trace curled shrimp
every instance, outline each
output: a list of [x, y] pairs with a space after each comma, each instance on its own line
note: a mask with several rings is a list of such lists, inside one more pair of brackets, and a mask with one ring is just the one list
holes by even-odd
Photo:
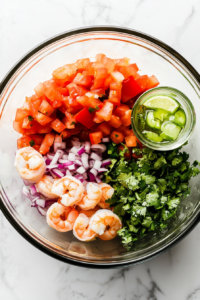
[[110, 240], [116, 237], [117, 233], [117, 231], [121, 229], [122, 228], [122, 224], [121, 221], [118, 216], [111, 211], [112, 210], [103, 209], [101, 210], [99, 210], [91, 217], [90, 222], [90, 228], [99, 235], [99, 238], [103, 240]]
[[97, 235], [97, 233], [92, 230], [91, 231], [90, 224], [90, 218], [88, 218], [85, 214], [81, 213], [77, 218], [74, 224], [73, 231], [74, 236], [81, 241], [89, 241], [94, 240]]
[[55, 182], [55, 180], [52, 176], [44, 175], [43, 176], [35, 185], [37, 192], [41, 193], [41, 194], [50, 199], [54, 199], [58, 198], [58, 196], [54, 194], [53, 194], [51, 190], [54, 182]]
[[72, 176], [65, 176], [55, 181], [52, 187], [51, 192], [56, 195], [60, 197], [61, 197], [61, 203], [66, 206], [72, 206], [76, 204], [81, 201], [83, 195], [84, 189], [83, 185], [79, 180]]
[[77, 210], [75, 208], [71, 207], [66, 207], [58, 203], [55, 203], [51, 205], [47, 211], [47, 222], [49, 226], [61, 232], [66, 232], [72, 230], [75, 222], [79, 214]]
[[114, 192], [114, 189], [108, 184], [104, 183], [100, 183], [99, 186], [101, 188], [102, 192], [102, 197], [99, 203], [98, 204], [101, 208], [106, 209], [110, 207], [110, 204], [105, 202], [107, 200], [111, 198]]
[[16, 154], [14, 166], [15, 166], [22, 179], [26, 180], [30, 183], [35, 183], [39, 181], [44, 174], [46, 169], [46, 167], [45, 162], [41, 154], [33, 148], [31, 147], [25, 147], [20, 149], [19, 149]]
[[93, 216], [96, 212], [97, 211], [100, 209], [97, 205], [95, 208], [88, 210], [79, 210], [79, 214], [83, 213], [84, 214], [89, 218]]
[[86, 191], [85, 191], [82, 199], [78, 204], [78, 205], [82, 210], [86, 210], [93, 209], [98, 203], [101, 200], [102, 194], [101, 188], [96, 184], [91, 182], [89, 183], [88, 183], [86, 187]]

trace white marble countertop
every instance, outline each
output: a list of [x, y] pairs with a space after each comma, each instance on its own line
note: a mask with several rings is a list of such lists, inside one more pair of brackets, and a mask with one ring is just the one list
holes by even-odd
[[[0, 300], [39, 300], [46, 299], [51, 300], [106, 299], [145, 300], [185, 300], [200, 299], [200, 224], [195, 228], [185, 239], [169, 251], [153, 260], [130, 268], [111, 270], [96, 270], [80, 268], [65, 264], [47, 256], [31, 245], [19, 235], [0, 212]], [[200, 21], [200, 2], [196, 0], [170, 0], [166, 1], [154, 0], [70, 0], [0, 0], [0, 80], [19, 58], [36, 45], [46, 39], [54, 35], [67, 30], [88, 25], [111, 25], [124, 26], [144, 32], [160, 39], [174, 48], [184, 56], [196, 69], [200, 72], [200, 41], [199, 37]]]

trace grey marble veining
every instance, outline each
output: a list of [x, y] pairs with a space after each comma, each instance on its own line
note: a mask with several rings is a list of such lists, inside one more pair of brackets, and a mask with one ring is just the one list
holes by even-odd
[[[195, 300], [200, 298], [200, 224], [184, 240], [169, 251], [153, 260], [140, 265], [122, 269], [102, 270], [84, 269], [65, 264], [49, 257], [32, 246], [18, 234], [0, 212], [0, 300], [33, 300], [37, 299], [60, 300], [98, 299], [105, 300], [111, 299], [128, 300]], [[196, 69], [200, 72], [200, 41], [199, 37], [200, 19], [200, 0], [170, 0], [166, 1], [154, 0], [70, 0], [0, 0], [0, 80], [20, 57], [40, 42], [58, 33], [74, 28], [91, 25], [112, 25], [123, 26], [145, 32], [167, 43], [181, 53]]]

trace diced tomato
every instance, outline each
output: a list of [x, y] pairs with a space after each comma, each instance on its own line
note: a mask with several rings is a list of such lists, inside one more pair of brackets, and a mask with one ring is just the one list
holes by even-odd
[[[127, 147], [126, 146], [127, 150], [124, 155], [125, 158], [129, 160], [130, 160], [132, 156], [132, 152], [131, 148]], [[123, 151], [124, 150], [124, 146], [122, 145], [121, 144], [118, 148], [119, 152], [121, 149]]]
[[121, 126], [122, 124], [122, 123], [119, 117], [113, 114], [112, 115], [112, 116], [110, 120], [108, 122], [109, 125], [115, 128], [117, 128]]
[[38, 97], [40, 97], [44, 95], [43, 87], [43, 83], [39, 83], [34, 89], [37, 96]]
[[117, 130], [123, 134], [125, 136], [134, 135], [132, 128], [131, 131], [129, 127], [130, 126], [126, 127], [122, 125], [117, 129]]
[[121, 67], [117, 70], [121, 73], [122, 73], [125, 78], [126, 79], [131, 76], [133, 76], [134, 80], [135, 79], [138, 77], [138, 73], [137, 73], [139, 69], [137, 65], [135, 64], [130, 64], [130, 65], [123, 67]]
[[52, 127], [51, 129], [50, 125], [43, 126], [39, 124], [37, 124], [37, 132], [41, 134], [51, 133], [50, 132], [52, 131]]
[[139, 93], [137, 96], [132, 99], [131, 99], [126, 102], [126, 106], [127, 104], [131, 110], [132, 109], [134, 105], [137, 100], [137, 99], [140, 95]]
[[90, 59], [88, 58], [84, 58], [86, 59], [81, 59], [77, 60], [75, 64], [76, 64], [77, 69], [85, 69], [90, 62]]
[[86, 87], [91, 85], [92, 81], [92, 76], [88, 75], [84, 75], [80, 73], [78, 73], [74, 79], [73, 82], [77, 84], [82, 86], [86, 86]]
[[76, 74], [77, 67], [76, 64], [67, 64], [63, 66], [54, 70], [52, 74], [53, 76], [54, 77], [58, 79], [64, 79], [67, 80], [65, 81], [70, 80], [68, 81], [73, 80], [72, 78], [74, 74]]
[[30, 115], [30, 111], [22, 108], [18, 108], [16, 112], [15, 121], [18, 121], [16, 122], [24, 120], [24, 118]]
[[137, 82], [131, 75], [129, 78], [124, 80], [122, 84], [122, 92], [121, 99], [122, 97], [122, 102], [125, 102], [129, 100], [138, 94], [142, 92], [142, 88], [141, 87]]
[[81, 105], [77, 102], [76, 98], [73, 98], [69, 96], [68, 97], [64, 97], [63, 102], [66, 107], [69, 113], [70, 112], [72, 113], [75, 114], [82, 109], [82, 105]]
[[112, 115], [113, 108], [113, 104], [108, 101], [107, 100], [105, 104], [102, 108], [102, 109], [96, 112], [97, 117], [106, 121], [109, 121], [111, 119]]
[[78, 96], [82, 96], [86, 94], [88, 91], [88, 90], [81, 86], [78, 86], [77, 84], [76, 89], [76, 90], [78, 94]]
[[129, 61], [130, 59], [126, 57], [125, 57], [121, 59], [114, 59], [115, 67], [115, 68], [118, 67], [124, 67], [129, 65]]
[[41, 104], [42, 100], [40, 98], [32, 97], [30, 104], [31, 117], [32, 115], [35, 119], [38, 112], [38, 110]]
[[39, 113], [40, 112], [45, 115], [48, 116], [49, 116], [53, 113], [55, 109], [45, 100], [43, 100], [39, 107], [38, 111], [39, 109]]
[[103, 62], [103, 60], [105, 56], [106, 55], [100, 53], [95, 56], [96, 62], [104, 63]]
[[155, 76], [154, 75], [149, 77], [148, 76], [148, 81], [146, 87], [146, 89], [150, 89], [155, 87], [160, 84], [159, 83], [159, 82]]
[[44, 155], [49, 152], [51, 146], [53, 145], [55, 137], [55, 134], [51, 133], [47, 133], [49, 134], [46, 134], [44, 138], [40, 147], [39, 152]]
[[94, 114], [95, 113], [90, 113], [87, 107], [86, 107], [80, 111], [80, 112], [75, 115], [75, 120], [80, 123], [84, 125], [85, 127], [90, 128], [95, 124], [93, 120]]
[[56, 89], [60, 94], [64, 96], [68, 96], [69, 94], [69, 92], [67, 88], [65, 87], [57, 87]]
[[103, 123], [99, 125], [97, 129], [100, 131], [102, 131], [103, 135], [106, 136], [110, 135], [111, 131], [112, 131], [112, 127], [106, 122], [103, 122]]
[[114, 82], [110, 84], [110, 89], [109, 98], [115, 97], [119, 97], [117, 98], [121, 99], [121, 94], [122, 86], [121, 82]]
[[36, 143], [34, 144], [40, 145], [42, 142], [44, 138], [44, 136], [42, 135], [37, 134], [33, 135], [29, 135], [29, 136], [31, 139], [32, 140]]
[[107, 68], [100, 68], [96, 69], [94, 80], [94, 85], [93, 85], [95, 89], [102, 88], [104, 86], [104, 82], [108, 73], [108, 72]]
[[122, 116], [121, 117], [121, 121], [124, 126], [128, 126], [131, 125], [131, 116], [132, 110], [128, 109], [130, 110], [125, 111], [124, 115]]
[[110, 136], [111, 140], [116, 144], [122, 143], [124, 140], [124, 136], [121, 132], [117, 131], [113, 131]]
[[98, 123], [98, 124], [104, 122], [104, 119], [100, 117], [95, 113], [94, 117], [93, 118], [93, 122]]
[[39, 124], [35, 121], [33, 121], [33, 126], [30, 126], [32, 127], [28, 129], [24, 129], [26, 135], [29, 135], [38, 133], [38, 126]]
[[44, 125], [45, 125], [53, 121], [53, 119], [47, 116], [46, 116], [43, 114], [39, 112], [38, 112], [36, 116], [36, 119], [39, 124]]
[[87, 129], [83, 129], [78, 135], [78, 136], [80, 140], [80, 141], [85, 142], [85, 141], [89, 141], [89, 136], [90, 130], [86, 128]]
[[28, 136], [26, 135], [17, 140], [17, 148], [20, 149], [24, 147], [29, 147], [30, 146], [29, 142], [30, 144], [31, 138]]
[[92, 62], [91, 62], [87, 64], [86, 68], [85, 68], [89, 75], [94, 75], [95, 71], [94, 67], [94, 63]]
[[61, 132], [67, 127], [58, 119], [57, 119], [53, 121], [50, 125], [55, 131], [60, 133]]
[[137, 79], [136, 80], [136, 81], [140, 86], [142, 90], [145, 90], [148, 82], [148, 76], [147, 75], [143, 75], [141, 76]]
[[92, 92], [95, 96], [95, 94], [99, 96], [99, 97], [103, 97], [101, 96], [105, 95], [105, 89], [101, 88], [99, 89], [91, 89], [91, 94]]
[[110, 85], [113, 81], [113, 79], [111, 75], [109, 74], [108, 74], [104, 82], [104, 89], [107, 90], [110, 86]]
[[63, 140], [71, 136], [70, 130], [66, 129], [60, 133], [61, 136]]
[[63, 118], [62, 122], [66, 127], [67, 129], [71, 129], [75, 128], [75, 125], [77, 121], [76, 120], [73, 114], [69, 113], [70, 112], [65, 112], [65, 118]]
[[83, 130], [83, 125], [80, 123], [78, 123], [76, 124], [74, 129], [69, 129], [70, 135], [76, 135], [81, 132], [82, 128]]
[[114, 97], [109, 97], [109, 102], [114, 103], [112, 104], [116, 106], [120, 105], [121, 101], [120, 103], [120, 98], [118, 97], [112, 96]]
[[62, 136], [57, 134], [56, 134], [55, 138], [54, 143], [61, 143], [62, 141]]
[[25, 102], [23, 104], [23, 109], [30, 111], [30, 107], [31, 109], [30, 105], [32, 97], [26, 97]]
[[121, 104], [115, 109], [114, 114], [121, 118], [125, 113], [128, 109], [129, 111], [129, 106], [124, 104]]
[[114, 71], [115, 65], [114, 60], [106, 57], [107, 56], [104, 56], [102, 62], [104, 64], [108, 71], [108, 73], [112, 73]]
[[137, 140], [136, 136], [127, 136], [126, 138], [125, 136], [126, 145], [129, 147], [136, 147], [137, 145]]
[[30, 129], [34, 124], [34, 121], [32, 117], [30, 116], [26, 116], [28, 117], [25, 117], [23, 121], [22, 128]]
[[35, 150], [39, 152], [40, 149], [40, 145], [36, 145], [32, 146]]
[[48, 80], [50, 81], [45, 81], [43, 84], [44, 90], [43, 88], [44, 92], [44, 93], [49, 100], [53, 102], [56, 101], [62, 102], [62, 98], [63, 99], [61, 94], [57, 91], [57, 86], [56, 88], [52, 81]]
[[97, 132], [90, 133], [89, 135], [91, 143], [92, 144], [96, 144], [101, 143], [101, 139], [103, 138], [103, 133], [101, 131], [97, 131]]
[[100, 108], [102, 103], [101, 102], [101, 101], [95, 98], [94, 99], [94, 94], [92, 97], [88, 97], [85, 95], [86, 96], [78, 97], [77, 98], [77, 102], [83, 106], [81, 107], [88, 107], [93, 108], [98, 110], [98, 108]]
[[14, 120], [13, 125], [14, 130], [21, 134], [25, 134], [25, 131], [22, 127], [23, 121], [15, 121]]

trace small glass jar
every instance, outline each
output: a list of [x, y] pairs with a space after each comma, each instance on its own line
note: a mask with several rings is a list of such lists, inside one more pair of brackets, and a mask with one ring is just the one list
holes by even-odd
[[[194, 129], [196, 122], [196, 116], [195, 111], [193, 105], [186, 95], [180, 91], [174, 88], [170, 87], [158, 87], [147, 91], [140, 96], [137, 100], [132, 110], [132, 114], [131, 118], [132, 128], [137, 138], [146, 146], [150, 148], [155, 150], [159, 150], [163, 151], [176, 149], [184, 144], [188, 140], [192, 133]], [[144, 136], [139, 127], [138, 120], [138, 113], [140, 108], [143, 104], [145, 102], [150, 98], [156, 96], [168, 96], [176, 100], [184, 111], [186, 115], [186, 123], [184, 127], [181, 131], [177, 139], [173, 141], [167, 141], [157, 142], [151, 141]]]

